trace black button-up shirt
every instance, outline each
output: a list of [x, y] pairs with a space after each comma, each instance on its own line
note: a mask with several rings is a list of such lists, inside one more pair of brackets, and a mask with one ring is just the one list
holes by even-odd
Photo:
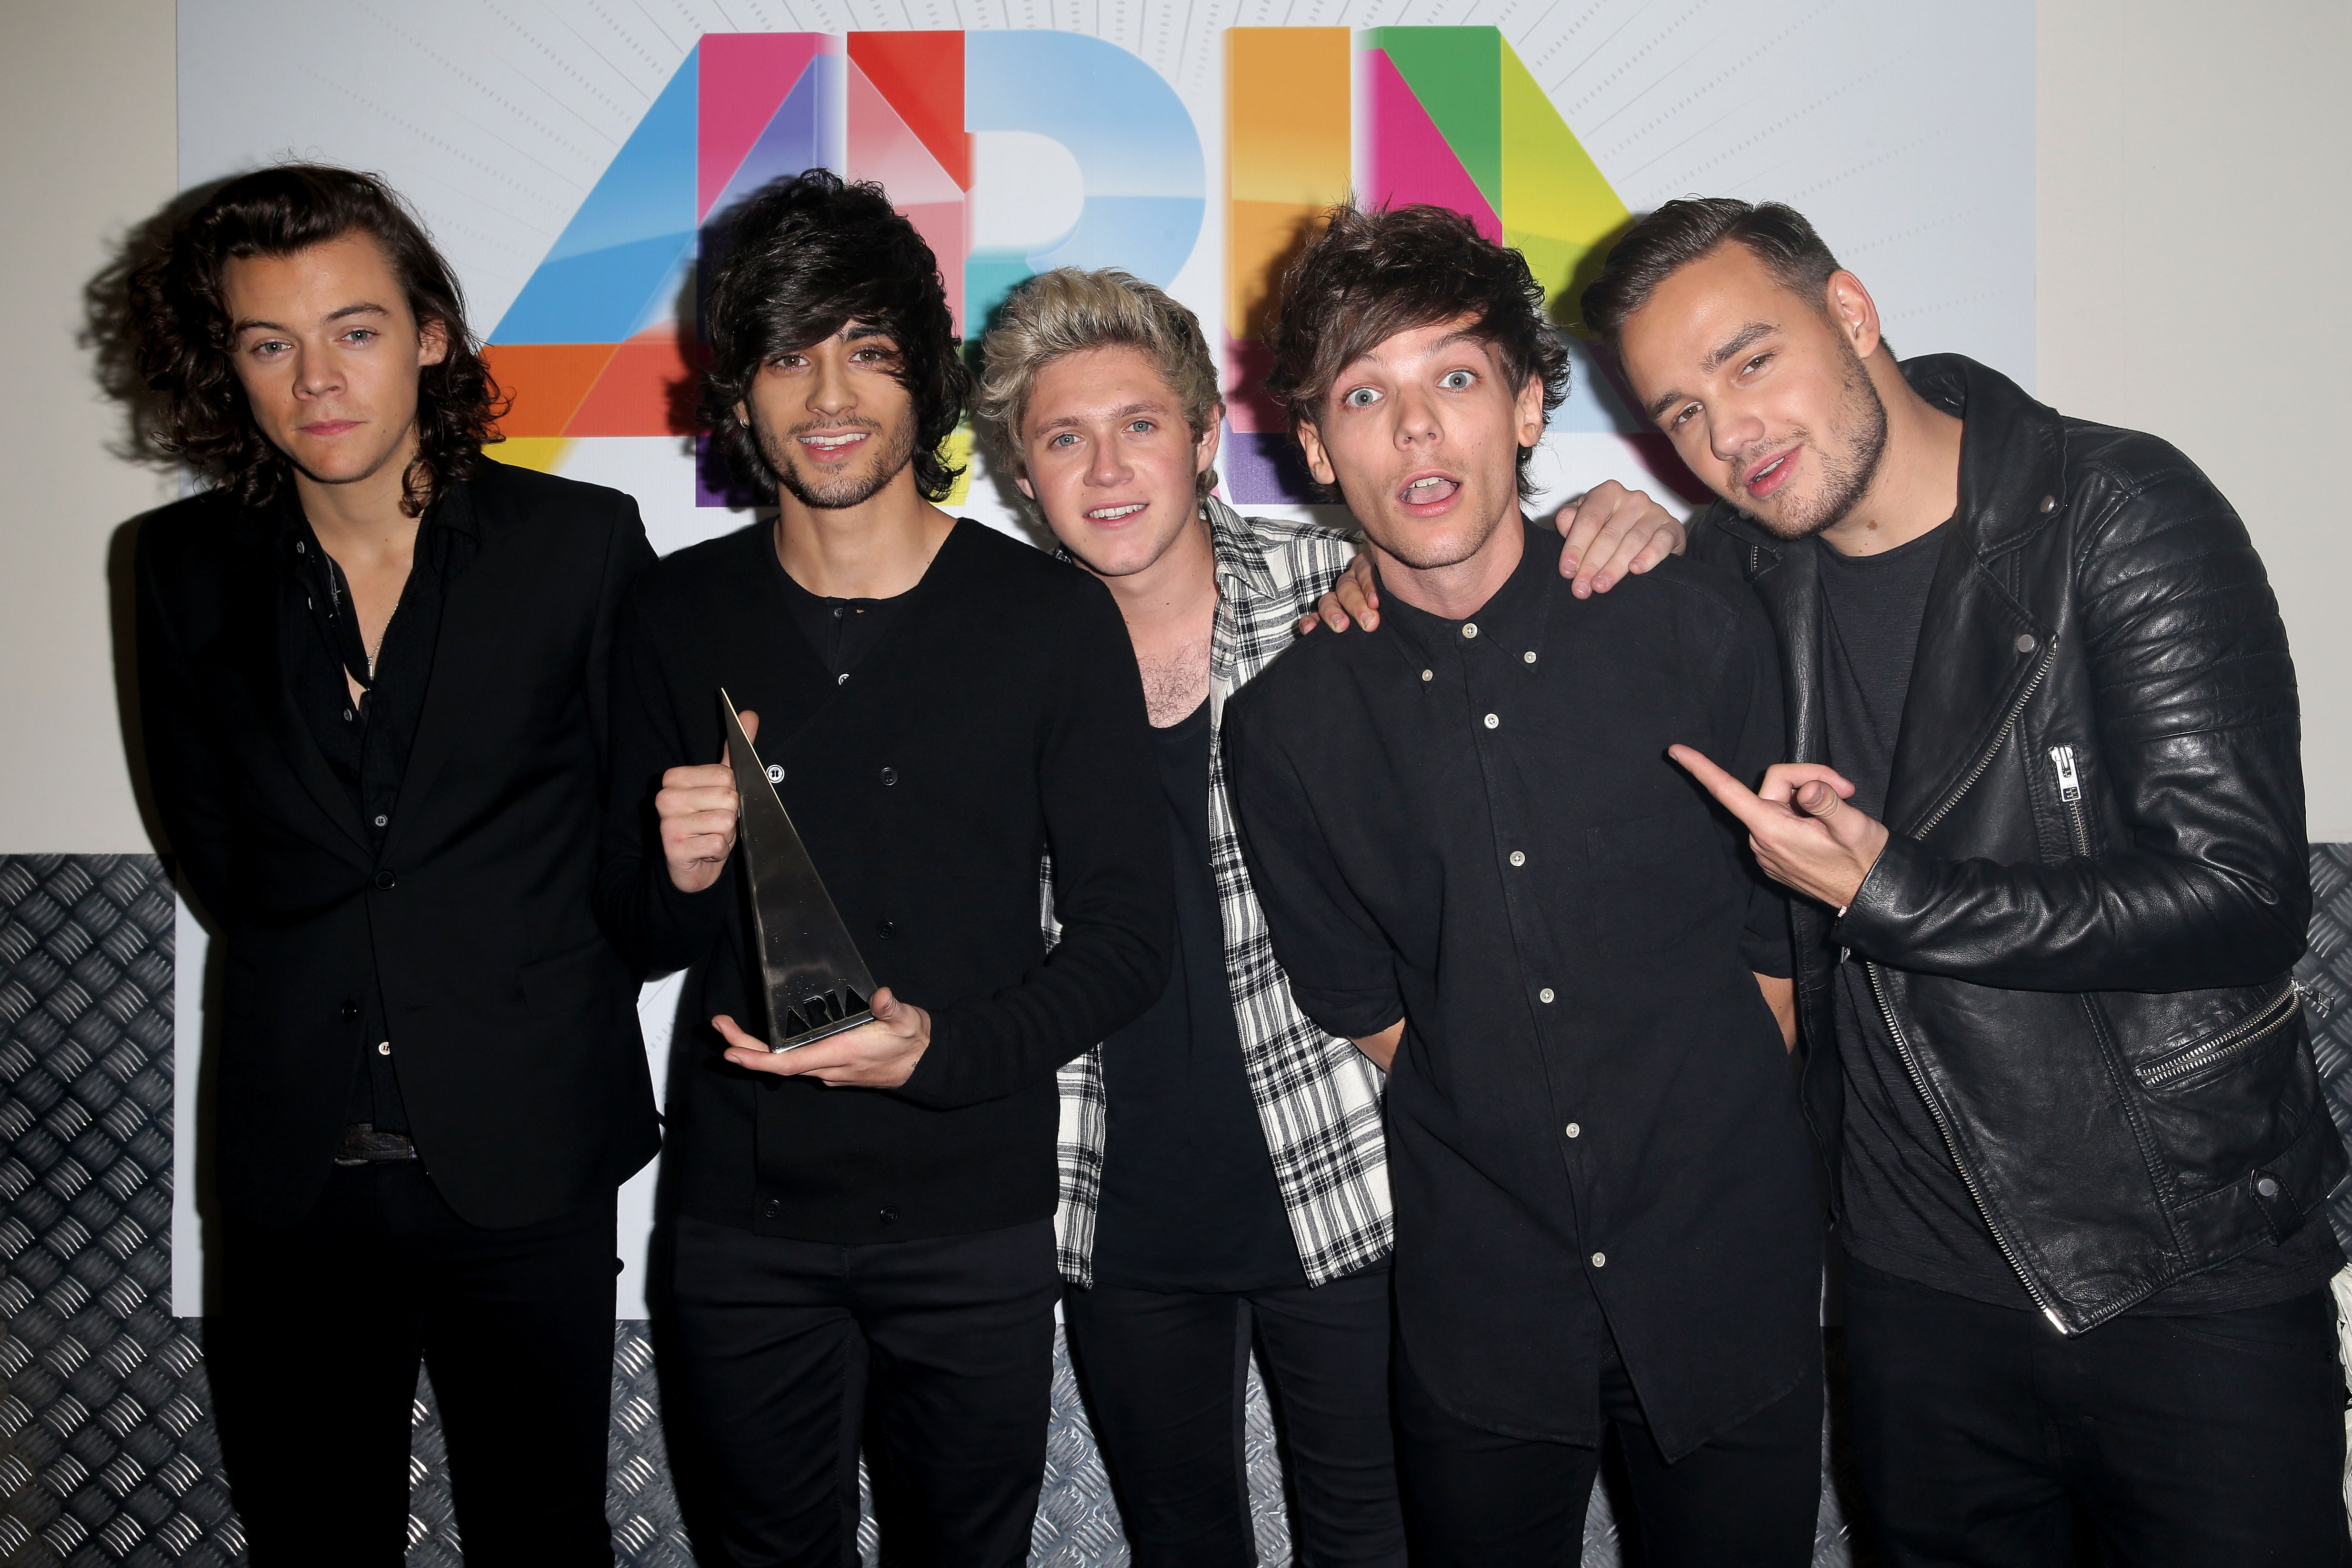
[[1599, 1442], [1598, 1373], [1612, 1333], [1657, 1442], [1672, 1459], [1791, 1390], [1817, 1358], [1821, 1224], [1790, 1070], [1752, 972], [1790, 973], [1785, 909], [1746, 857], [1743, 834], [1664, 753], [1684, 741], [1752, 783], [1779, 755], [1782, 732], [1778, 653], [1761, 609], [1741, 584], [1676, 559], [1605, 595], [1579, 601], [1558, 573], [1559, 537], [1528, 527], [1524, 560], [1501, 590], [1467, 621], [1444, 622], [1387, 596], [1381, 632], [1307, 639], [1238, 695], [1226, 711], [1227, 760], [1244, 838], [1279, 959], [1307, 1015], [1334, 1033], [1359, 1039], [1407, 1020], [1387, 1096], [1400, 1331], [1415, 1374], [1460, 1418], [1504, 1434], [1590, 1445]]
[[[281, 666], [306, 727], [351, 796], [376, 851], [381, 853], [395, 809], [431, 676], [446, 590], [478, 553], [480, 535], [462, 486], [430, 507], [420, 521], [411, 570], [371, 672], [348, 583], [319, 541], [290, 486], [277, 506], [277, 555], [281, 566], [279, 634]], [[344, 1004], [341, 1019], [360, 1048], [348, 1117], [388, 1131], [407, 1132], [390, 1043], [378, 979], [371, 974]], [[363, 687], [360, 700], [352, 698], [351, 680]]]

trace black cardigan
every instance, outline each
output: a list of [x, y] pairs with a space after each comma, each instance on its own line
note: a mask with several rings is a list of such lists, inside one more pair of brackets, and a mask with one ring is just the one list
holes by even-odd
[[[967, 520], [957, 524], [880, 643], [837, 685], [790, 619], [765, 525], [677, 552], [644, 578], [623, 613], [615, 661], [614, 768], [598, 885], [599, 912], [621, 950], [648, 973], [695, 966], [672, 1054], [665, 1177], [676, 1205], [698, 1218], [773, 1235], [845, 1244], [971, 1232], [1046, 1218], [1055, 1207], [1056, 1070], [1144, 1010], [1166, 982], [1172, 942], [1171, 862], [1139, 674], [1127, 632], [1108, 592], [1079, 570]], [[727, 1064], [709, 1018], [724, 1011], [757, 1033], [764, 1010], [750, 1001], [748, 926], [736, 864], [702, 894], [680, 894], [667, 880], [650, 801], [664, 768], [720, 758], [719, 687], [761, 717], [760, 756], [786, 772], [779, 791], [877, 981], [932, 1013], [933, 1040], [906, 1086], [883, 1092], [751, 1073]], [[1040, 928], [1039, 857], [1051, 848], [1062, 938], [1048, 959]]]

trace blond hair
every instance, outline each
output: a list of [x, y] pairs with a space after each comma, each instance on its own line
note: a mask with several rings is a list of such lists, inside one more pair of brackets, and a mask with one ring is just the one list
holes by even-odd
[[[1067, 354], [1108, 347], [1132, 347], [1150, 359], [1174, 395], [1196, 444], [1218, 418], [1222, 401], [1214, 361], [1196, 315], [1156, 286], [1119, 270], [1063, 267], [1034, 276], [1010, 295], [984, 341], [984, 366], [974, 411], [992, 460], [1014, 478], [1027, 476], [1021, 435], [1037, 373]], [[1213, 468], [1196, 476], [1196, 496], [1205, 497], [1218, 483]]]

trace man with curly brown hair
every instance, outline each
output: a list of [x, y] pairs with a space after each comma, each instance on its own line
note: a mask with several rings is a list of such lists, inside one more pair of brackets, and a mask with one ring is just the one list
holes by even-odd
[[184, 887], [201, 903], [226, 961], [215, 1169], [222, 1219], [222, 1296], [205, 1336], [225, 1460], [254, 1563], [400, 1563], [407, 1538], [409, 1415], [421, 1358], [434, 1376], [469, 1563], [605, 1564], [612, 1555], [604, 1512], [617, 1185], [652, 1156], [658, 1137], [628, 969], [600, 935], [590, 898], [606, 737], [606, 654], [620, 594], [653, 557], [629, 497], [484, 460], [499, 404], [449, 268], [400, 199], [370, 175], [296, 164], [234, 179], [190, 214], [132, 281], [142, 371], [165, 401], [159, 441], [211, 487], [144, 520], [137, 563], [140, 697], [153, 795]]
[[1388, 1155], [1395, 1213], [1397, 1456], [1408, 1531], [1417, 1563], [1504, 1568], [1573, 1562], [1603, 1448], [1622, 1457], [1646, 1563], [1804, 1565], [1819, 1503], [1821, 1229], [1786, 1045], [1792, 1025], [1785, 907], [1747, 860], [1737, 828], [1664, 756], [1668, 743], [1701, 734], [1742, 778], [1779, 758], [1782, 698], [1769, 624], [1737, 580], [1678, 558], [1584, 598], [1559, 572], [1563, 540], [1522, 517], [1525, 462], [1566, 389], [1567, 363], [1524, 260], [1448, 210], [1417, 206], [1370, 213], [1340, 208], [1286, 279], [1268, 388], [1286, 405], [1310, 468], [1361, 523], [1386, 604], [1378, 635], [1310, 636], [1239, 691], [1224, 711], [1227, 777], [1275, 953], [1306, 1016], [1388, 1066]]

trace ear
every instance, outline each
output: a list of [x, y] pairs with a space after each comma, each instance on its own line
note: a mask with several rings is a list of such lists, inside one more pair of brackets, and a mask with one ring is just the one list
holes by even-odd
[[1318, 427], [1309, 422], [1301, 421], [1295, 423], [1295, 433], [1310, 472], [1319, 484], [1328, 486], [1338, 486], [1336, 471], [1320, 439]]
[[1025, 497], [1034, 502], [1036, 498], [1033, 484], [1026, 475], [1015, 476], [1013, 482], [1016, 486]]
[[449, 332], [446, 322], [436, 318], [429, 318], [420, 322], [418, 361], [420, 367], [441, 363], [446, 359], [449, 349]]
[[1222, 424], [1226, 411], [1221, 402], [1212, 406], [1207, 424], [1195, 442], [1195, 475], [1208, 471], [1214, 464], [1221, 445]]
[[1866, 359], [1880, 347], [1881, 325], [1875, 304], [1859, 278], [1850, 272], [1840, 270], [1832, 275], [1825, 287], [1824, 307], [1829, 318], [1849, 342], [1857, 357]]
[[1539, 374], [1530, 374], [1519, 391], [1515, 404], [1515, 415], [1517, 426], [1517, 444], [1522, 448], [1531, 447], [1540, 440], [1545, 427], [1544, 382]]

